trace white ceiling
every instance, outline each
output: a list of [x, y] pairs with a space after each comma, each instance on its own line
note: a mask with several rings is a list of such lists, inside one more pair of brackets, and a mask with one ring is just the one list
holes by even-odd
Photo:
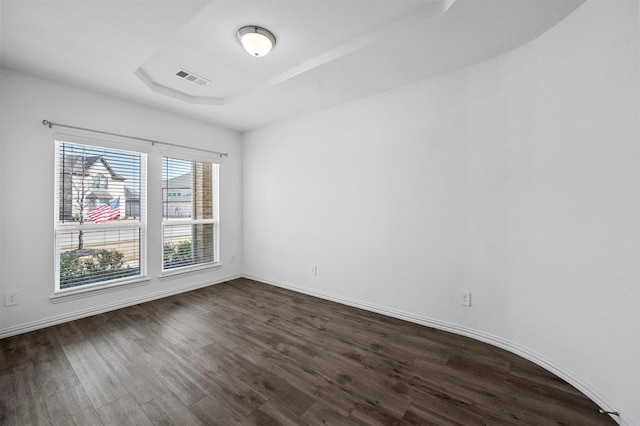
[[[237, 130], [244, 131], [404, 85], [463, 67], [509, 51], [533, 39], [557, 23], [579, 6], [584, 0], [266, 0], [259, 1], [149, 0], [1, 0], [0, 62], [3, 66], [128, 99]], [[244, 25], [259, 25], [273, 31], [278, 43], [267, 57], [255, 58], [247, 54], [235, 39], [235, 32]], [[207, 86], [200, 86], [174, 76], [178, 69], [184, 69], [212, 81]]]

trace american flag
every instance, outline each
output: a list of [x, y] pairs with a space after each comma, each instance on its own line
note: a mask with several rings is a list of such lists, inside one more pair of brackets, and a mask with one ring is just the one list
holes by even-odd
[[88, 218], [95, 223], [102, 223], [119, 217], [120, 215], [119, 204], [120, 206], [120, 199], [119, 197], [102, 206], [95, 208], [91, 210], [87, 213]]

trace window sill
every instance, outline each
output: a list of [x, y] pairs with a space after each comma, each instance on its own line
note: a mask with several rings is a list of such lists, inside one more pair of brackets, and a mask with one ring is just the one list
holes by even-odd
[[150, 277], [137, 277], [137, 278], [104, 284], [99, 284], [91, 287], [76, 289], [63, 290], [49, 297], [52, 303], [59, 303], [68, 301], [97, 295], [134, 287], [145, 285], [150, 281]]
[[223, 264], [219, 263], [211, 263], [203, 265], [191, 266], [184, 267], [167, 270], [162, 272], [159, 277], [161, 281], [172, 279], [193, 272], [197, 272], [220, 268]]

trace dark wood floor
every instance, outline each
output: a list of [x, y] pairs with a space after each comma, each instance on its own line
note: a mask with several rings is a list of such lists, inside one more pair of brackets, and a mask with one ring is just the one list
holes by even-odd
[[588, 399], [557, 377], [517, 356], [473, 340], [239, 278], [234, 281], [25, 334], [0, 341], [0, 424], [5, 425], [54, 424], [61, 425], [235, 424], [336, 425], [519, 425], [573, 424], [578, 425], [615, 424]]

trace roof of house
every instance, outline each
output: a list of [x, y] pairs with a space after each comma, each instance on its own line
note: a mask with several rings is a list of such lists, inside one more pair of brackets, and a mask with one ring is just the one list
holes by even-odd
[[140, 200], [140, 191], [129, 187], [125, 186], [125, 198], [127, 201], [131, 201]]
[[115, 198], [107, 191], [103, 191], [97, 190], [99, 191], [93, 191], [89, 192], [86, 196], [86, 198], [91, 199], [109, 199]]
[[116, 173], [102, 156], [94, 156], [72, 155], [64, 155], [63, 173], [70, 173], [76, 175], [88, 175], [87, 171], [91, 166], [98, 161], [100, 161], [110, 173], [111, 179], [119, 181], [124, 181], [126, 178]]
[[192, 174], [193, 173], [189, 172], [184, 174], [176, 176], [172, 178], [163, 180], [163, 188], [181, 189], [186, 188], [192, 188], [193, 180]]

